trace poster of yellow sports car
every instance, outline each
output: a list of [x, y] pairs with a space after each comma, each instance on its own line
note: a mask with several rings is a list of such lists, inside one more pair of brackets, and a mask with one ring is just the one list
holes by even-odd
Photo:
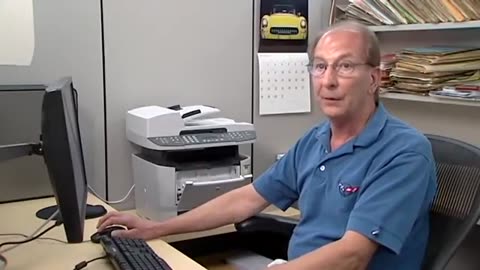
[[302, 46], [307, 44], [308, 34], [308, 0], [262, 0], [261, 3], [260, 28], [261, 45], [270, 46], [286, 46], [290, 45], [295, 46]]

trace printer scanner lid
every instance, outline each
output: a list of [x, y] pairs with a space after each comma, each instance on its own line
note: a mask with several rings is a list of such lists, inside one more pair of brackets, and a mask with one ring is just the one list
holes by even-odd
[[170, 107], [150, 106], [136, 108], [128, 111], [126, 117], [127, 138], [132, 142], [143, 147], [155, 150], [170, 150], [219, 146], [234, 145], [249, 143], [253, 143], [256, 138], [256, 134], [253, 124], [244, 122], [236, 122], [232, 119], [218, 117], [214, 118], [209, 116], [220, 113], [219, 109], [211, 106], [199, 105], [181, 107], [178, 105]]

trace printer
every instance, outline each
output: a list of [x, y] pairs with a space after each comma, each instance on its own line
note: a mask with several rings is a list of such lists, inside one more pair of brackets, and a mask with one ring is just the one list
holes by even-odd
[[230, 118], [212, 117], [219, 113], [220, 109], [210, 106], [202, 105], [184, 106], [176, 105], [171, 107], [151, 106], [144, 106], [127, 111], [126, 118], [126, 134], [129, 141], [138, 146], [140, 150], [136, 153], [132, 153], [132, 160], [133, 178], [135, 186], [135, 200], [136, 210], [139, 215], [152, 220], [163, 220], [188, 211], [222, 194], [250, 183], [252, 178], [250, 157], [239, 153], [239, 146], [243, 144], [251, 144], [255, 142], [256, 134], [253, 124], [244, 122], [236, 122]]

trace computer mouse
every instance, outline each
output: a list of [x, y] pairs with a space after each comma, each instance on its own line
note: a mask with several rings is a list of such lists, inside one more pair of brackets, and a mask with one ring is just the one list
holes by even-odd
[[125, 228], [121, 226], [110, 226], [100, 231], [98, 231], [91, 235], [90, 240], [94, 243], [99, 243], [102, 236], [110, 236], [112, 231], [119, 230], [125, 230]]
[[7, 262], [6, 258], [1, 255], [0, 256], [0, 270], [4, 270], [6, 268]]

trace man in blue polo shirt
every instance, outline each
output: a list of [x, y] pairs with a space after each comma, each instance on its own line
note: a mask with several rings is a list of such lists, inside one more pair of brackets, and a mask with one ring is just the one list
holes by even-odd
[[[435, 191], [435, 173], [429, 142], [414, 130], [392, 116], [380, 104], [360, 134], [335, 149], [331, 147], [332, 121], [327, 122], [310, 130], [284, 157], [253, 183], [256, 190], [268, 201], [283, 209], [287, 209], [297, 200], [302, 217], [291, 238], [288, 255], [290, 260], [298, 258], [298, 266], [304, 266], [302, 255], [308, 254], [312, 267], [292, 268], [284, 269], [324, 269], [313, 267], [323, 254], [331, 257], [326, 259], [339, 259], [347, 261], [358, 251], [364, 260], [362, 267], [330, 268], [325, 269], [406, 269], [411, 270], [420, 269], [427, 241], [429, 224], [428, 216], [429, 206]], [[354, 248], [354, 250], [342, 252], [342, 248]], [[336, 249], [332, 246], [328, 252], [329, 244], [338, 244]], [[347, 246], [342, 247], [339, 243], [343, 241]], [[335, 258], [335, 253], [344, 258]]]
[[329, 120], [309, 130], [288, 152], [284, 157], [253, 183], [256, 190], [268, 201], [285, 210], [297, 200], [302, 219], [291, 237], [288, 255], [290, 262], [277, 269], [330, 269], [413, 270], [420, 269], [425, 252], [429, 229], [429, 208], [436, 191], [436, 171], [430, 143], [421, 133], [388, 113], [382, 104], [378, 102], [378, 93], [380, 54], [375, 36], [364, 27], [354, 23], [346, 23], [335, 26], [315, 42], [309, 67], [317, 100]]
[[314, 41], [311, 53], [310, 69], [316, 99], [328, 120], [312, 128], [276, 163], [250, 185], [234, 190], [182, 215], [160, 222], [149, 221], [132, 215], [112, 212], [101, 219], [98, 225], [99, 230], [113, 224], [126, 225], [130, 230], [116, 232], [119, 236], [151, 239], [166, 235], [205, 230], [241, 221], [258, 213], [271, 204], [285, 210], [297, 201], [302, 215], [290, 241], [287, 263], [270, 267], [272, 269], [397, 270], [420, 270], [425, 251], [429, 230], [429, 208], [436, 190], [436, 171], [430, 143], [421, 133], [388, 113], [378, 99], [380, 53], [375, 35], [362, 25], [350, 22], [335, 25]]

